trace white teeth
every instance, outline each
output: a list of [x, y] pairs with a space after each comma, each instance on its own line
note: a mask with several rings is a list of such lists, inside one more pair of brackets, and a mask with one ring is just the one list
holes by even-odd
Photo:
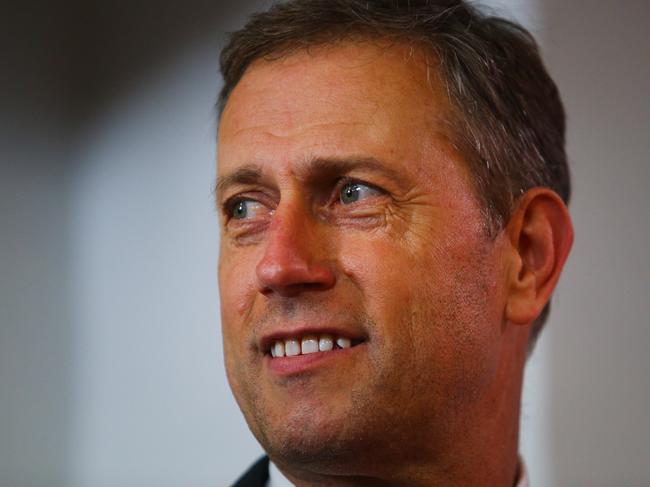
[[318, 347], [320, 351], [329, 351], [333, 349], [333, 338], [329, 335], [322, 335], [318, 343]]
[[272, 348], [272, 355], [275, 357], [284, 357], [285, 355], [285, 345], [283, 341], [277, 341]]
[[317, 337], [312, 335], [309, 335], [302, 338], [301, 348], [302, 354], [308, 354], [315, 353], [319, 351], [319, 341]]
[[303, 354], [310, 354], [318, 352], [325, 352], [337, 349], [351, 348], [352, 344], [350, 338], [340, 337], [335, 337], [329, 334], [324, 334], [319, 337], [315, 335], [305, 335], [302, 339], [296, 338], [275, 341], [271, 346], [270, 353], [273, 358], [282, 357], [291, 357]]
[[350, 348], [351, 346], [351, 340], [347, 338], [339, 337], [336, 341], [337, 345], [341, 348]]
[[300, 354], [301, 352], [301, 346], [299, 341], [295, 339], [289, 339], [285, 341], [285, 352], [286, 356], [296, 356]]

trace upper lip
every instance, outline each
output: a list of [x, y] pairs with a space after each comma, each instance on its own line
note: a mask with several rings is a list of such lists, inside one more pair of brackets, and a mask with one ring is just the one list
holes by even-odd
[[366, 337], [360, 332], [345, 327], [329, 326], [307, 326], [285, 327], [277, 330], [273, 330], [263, 334], [258, 343], [258, 347], [264, 353], [268, 353], [275, 342], [280, 340], [284, 340], [292, 338], [301, 338], [310, 335], [319, 335], [328, 334], [337, 337], [342, 337], [350, 339], [353, 343], [357, 342], [365, 341]]

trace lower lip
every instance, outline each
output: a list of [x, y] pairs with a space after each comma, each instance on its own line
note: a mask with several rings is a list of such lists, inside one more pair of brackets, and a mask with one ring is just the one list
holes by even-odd
[[325, 352], [319, 352], [288, 357], [288, 356], [274, 358], [267, 354], [264, 359], [268, 370], [275, 375], [282, 376], [289, 376], [302, 374], [314, 371], [320, 368], [330, 366], [337, 361], [344, 360], [356, 353], [365, 344], [361, 343], [353, 347], [342, 349], [337, 349]]

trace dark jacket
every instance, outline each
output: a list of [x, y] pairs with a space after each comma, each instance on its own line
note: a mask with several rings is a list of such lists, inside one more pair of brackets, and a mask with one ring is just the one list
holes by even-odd
[[234, 483], [232, 487], [265, 487], [269, 477], [269, 458], [265, 456], [261, 458], [254, 464]]

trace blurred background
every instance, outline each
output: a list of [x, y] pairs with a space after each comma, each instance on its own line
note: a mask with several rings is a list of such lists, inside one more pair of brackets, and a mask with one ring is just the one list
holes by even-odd
[[[218, 232], [211, 191], [215, 172], [215, 102], [220, 83], [217, 62], [225, 32], [239, 28], [249, 14], [269, 2], [187, 0], [183, 2], [142, 0], [122, 1], [3, 2], [0, 28], [0, 487], [207, 486], [229, 485], [261, 452], [230, 395], [223, 370], [216, 271]], [[648, 319], [650, 226], [648, 126], [650, 121], [650, 3], [646, 0], [497, 0], [485, 2], [529, 27], [541, 44], [543, 55], [562, 92], [568, 115], [568, 146], [575, 187], [571, 208], [577, 233], [573, 252], [555, 297], [551, 319], [528, 366], [522, 414], [522, 450], [534, 486], [647, 486], [650, 478], [650, 324]]]

